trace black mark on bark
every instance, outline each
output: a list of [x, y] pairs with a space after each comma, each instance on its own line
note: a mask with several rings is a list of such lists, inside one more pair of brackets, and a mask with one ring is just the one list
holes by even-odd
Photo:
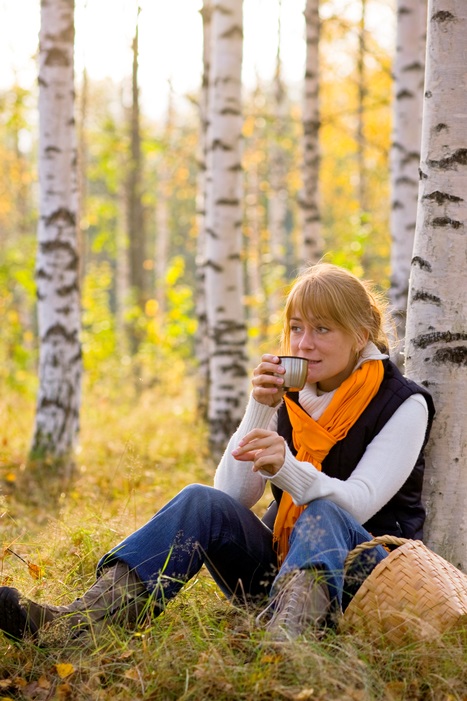
[[411, 264], [413, 265], [417, 265], [419, 268], [428, 272], [432, 272], [432, 268], [431, 264], [427, 261], [418, 256], [416, 256], [412, 259]]
[[449, 363], [461, 366], [467, 366], [467, 346], [458, 346], [453, 348], [444, 348], [436, 351], [433, 357], [433, 362], [437, 364], [442, 364]]
[[422, 291], [416, 291], [412, 297], [412, 301], [422, 301], [431, 302], [435, 304], [440, 305], [442, 300], [438, 297], [429, 293]]
[[49, 340], [54, 337], [59, 337], [68, 343], [73, 344], [77, 343], [77, 335], [76, 331], [68, 332], [66, 328], [62, 325], [57, 323], [49, 327], [42, 340], [45, 341]]
[[432, 226], [438, 228], [449, 227], [454, 229], [458, 229], [463, 227], [463, 223], [459, 221], [452, 219], [448, 217], [438, 217], [433, 219]]
[[67, 52], [57, 48], [51, 48], [47, 53], [45, 60], [45, 65], [50, 66], [61, 66], [70, 67], [70, 60], [69, 56]]
[[446, 157], [439, 160], [432, 160], [426, 161], [430, 167], [444, 169], [452, 169], [459, 165], [463, 166], [467, 165], [467, 149], [457, 149], [454, 153]]
[[223, 269], [221, 266], [215, 263], [211, 260], [207, 260], [205, 264], [206, 269], [208, 267], [209, 267], [216, 272], [221, 273]]
[[415, 339], [413, 342], [416, 347], [424, 349], [425, 348], [436, 343], [448, 343], [467, 340], [467, 333], [453, 333], [449, 331], [443, 332], [433, 332], [428, 334], [424, 334]]
[[44, 218], [44, 221], [47, 226], [54, 224], [64, 223], [65, 224], [74, 226], [76, 222], [76, 217], [74, 212], [65, 208], [59, 208], [47, 217]]
[[463, 199], [459, 197], [438, 191], [435, 191], [431, 193], [423, 196], [422, 200], [431, 200], [435, 201], [439, 206], [447, 202], [458, 203], [463, 201]]
[[450, 21], [455, 21], [455, 17], [451, 12], [443, 10], [441, 10], [433, 15], [432, 17], [432, 21], [442, 23]]

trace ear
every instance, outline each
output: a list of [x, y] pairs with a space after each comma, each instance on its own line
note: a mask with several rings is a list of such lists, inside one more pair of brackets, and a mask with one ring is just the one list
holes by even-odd
[[368, 342], [369, 338], [369, 331], [366, 329], [361, 329], [359, 334], [358, 337], [357, 344], [357, 348], [358, 352], [361, 352]]

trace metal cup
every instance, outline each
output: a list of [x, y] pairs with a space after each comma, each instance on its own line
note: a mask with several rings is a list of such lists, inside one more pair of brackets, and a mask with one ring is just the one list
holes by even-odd
[[285, 368], [286, 371], [284, 375], [278, 375], [284, 377], [284, 389], [297, 391], [302, 389], [306, 383], [308, 368], [308, 360], [302, 357], [288, 356], [279, 356], [280, 360], [280, 365]]

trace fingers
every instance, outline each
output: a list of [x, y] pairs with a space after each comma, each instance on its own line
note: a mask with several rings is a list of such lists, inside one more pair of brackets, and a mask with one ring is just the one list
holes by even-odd
[[255, 429], [249, 433], [240, 441], [239, 446], [231, 453], [238, 461], [253, 461], [253, 471], [257, 471], [262, 470], [274, 474], [279, 471], [283, 464], [285, 457], [285, 448], [284, 439], [275, 432], [259, 429]]
[[286, 371], [280, 364], [279, 356], [264, 354], [260, 363], [253, 372], [252, 382], [253, 388], [253, 395], [256, 401], [271, 406], [277, 405], [282, 399], [284, 391], [284, 380], [281, 376]]

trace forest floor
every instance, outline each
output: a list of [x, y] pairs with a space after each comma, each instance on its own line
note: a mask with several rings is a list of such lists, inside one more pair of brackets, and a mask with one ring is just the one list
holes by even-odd
[[[276, 646], [254, 624], [254, 612], [237, 607], [228, 602], [203, 570], [159, 616], [132, 632], [111, 626], [89, 637], [58, 648], [39, 648], [29, 641], [17, 646], [0, 634], [0, 701], [10, 700], [167, 700], [190, 701], [239, 699], [309, 701], [315, 700], [362, 701], [467, 701], [467, 631], [445, 636], [433, 642], [416, 642], [393, 648], [385, 640], [332, 632], [319, 641], [312, 636]], [[33, 400], [23, 394], [5, 393], [0, 399], [0, 466], [1, 584], [15, 586], [31, 598], [54, 603], [68, 603], [93, 582], [95, 564], [103, 552], [141, 524], [185, 485], [194, 481], [211, 484], [214, 466], [208, 454], [205, 428], [196, 421], [194, 383], [186, 379], [169, 388], [160, 385], [135, 393], [106, 382], [85, 389], [82, 408], [81, 443], [76, 462], [76, 479], [55, 501], [50, 499], [44, 479], [38, 488], [20, 489], [34, 412]]]

